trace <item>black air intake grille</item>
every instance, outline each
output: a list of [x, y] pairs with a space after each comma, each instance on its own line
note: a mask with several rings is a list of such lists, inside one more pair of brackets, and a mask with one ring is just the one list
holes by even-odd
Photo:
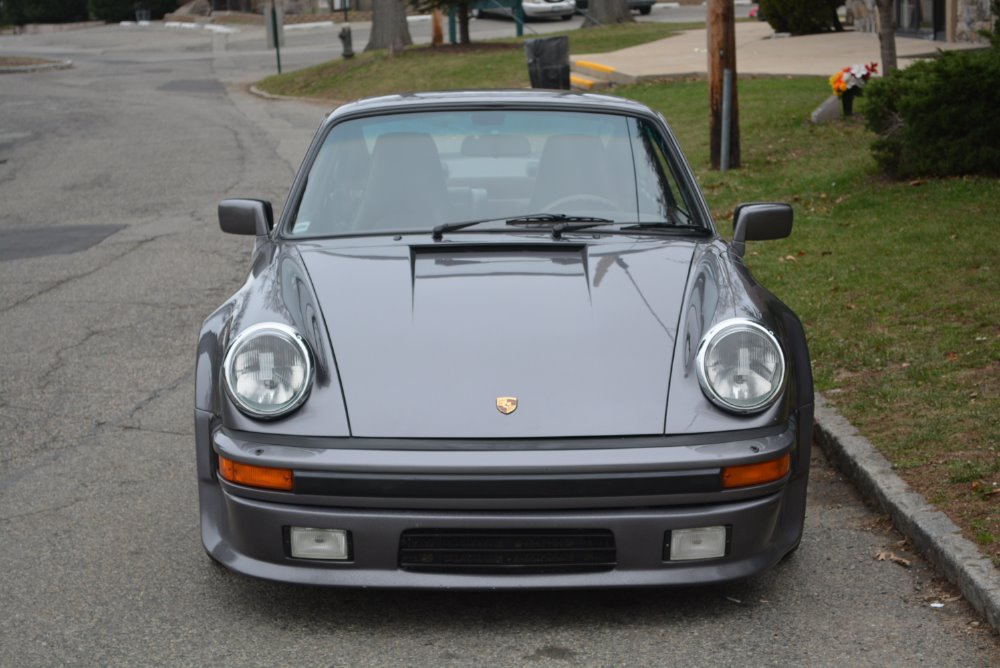
[[611, 570], [616, 566], [616, 550], [613, 533], [607, 530], [467, 530], [422, 529], [403, 531], [400, 543], [399, 561], [401, 569], [413, 571], [482, 574], [528, 574], [589, 572]]

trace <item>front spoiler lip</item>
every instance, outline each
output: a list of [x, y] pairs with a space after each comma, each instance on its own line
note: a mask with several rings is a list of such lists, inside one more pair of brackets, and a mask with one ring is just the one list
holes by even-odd
[[[574, 512], [473, 512], [389, 511], [319, 508], [268, 503], [232, 495], [211, 482], [201, 481], [203, 545], [210, 556], [231, 570], [256, 578], [291, 583], [337, 587], [485, 589], [540, 589], [663, 586], [681, 586], [728, 581], [747, 577], [772, 567], [799, 543], [802, 527], [801, 509], [805, 501], [806, 478], [791, 480], [782, 490], [759, 498], [730, 503], [672, 508], [648, 508]], [[426, 573], [401, 570], [397, 564], [400, 531], [411, 527], [462, 528], [601, 527], [614, 531], [619, 561], [613, 570], [592, 573], [513, 575]], [[285, 526], [308, 526], [351, 530], [356, 551], [349, 563], [311, 563], [286, 556], [280, 537]], [[711, 525], [732, 526], [732, 547], [726, 557], [698, 562], [664, 562], [662, 549], [666, 530]]]

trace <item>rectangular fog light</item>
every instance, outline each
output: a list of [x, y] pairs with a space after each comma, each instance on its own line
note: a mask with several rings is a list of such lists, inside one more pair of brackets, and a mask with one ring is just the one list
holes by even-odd
[[345, 560], [349, 559], [348, 540], [348, 532], [344, 530], [290, 527], [290, 544], [291, 556], [295, 558], [319, 560]]
[[726, 526], [721, 526], [706, 527], [674, 530], [670, 532], [669, 542], [669, 557], [671, 561], [708, 559], [723, 557], [726, 552]]

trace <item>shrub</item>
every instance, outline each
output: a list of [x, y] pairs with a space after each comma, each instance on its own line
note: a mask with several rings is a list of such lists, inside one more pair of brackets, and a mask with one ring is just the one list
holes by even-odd
[[57, 23], [87, 20], [87, 0], [4, 0], [3, 5], [3, 13], [4, 21], [17, 25], [22, 25], [26, 23]]
[[178, 4], [175, 0], [89, 0], [90, 13], [95, 19], [113, 22], [136, 19], [136, 7], [141, 5], [151, 11], [151, 18], [156, 19], [162, 18], [164, 14], [174, 10]]
[[876, 161], [885, 172], [898, 178], [920, 175], [937, 176], [975, 174], [1000, 175], [1000, 70], [1000, 49], [943, 53], [939, 59], [919, 62], [904, 70], [898, 70], [881, 79], [873, 79], [865, 89], [863, 110], [868, 128], [879, 136], [871, 147]]
[[801, 0], [760, 0], [759, 7], [765, 18], [776, 32], [786, 32], [798, 35], [817, 33], [832, 30], [837, 26], [836, 17], [837, 8], [843, 4], [842, 0], [815, 0], [808, 2]]
[[990, 41], [994, 48], [1000, 48], [1000, 0], [991, 0], [990, 7], [993, 20], [992, 30], [981, 31], [981, 35]]

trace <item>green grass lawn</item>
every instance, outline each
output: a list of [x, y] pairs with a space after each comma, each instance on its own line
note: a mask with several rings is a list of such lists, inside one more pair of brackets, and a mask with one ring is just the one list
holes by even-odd
[[[692, 163], [720, 228], [728, 233], [734, 205], [747, 201], [788, 201], [795, 207], [795, 230], [789, 240], [750, 243], [746, 259], [757, 277], [801, 316], [809, 338], [817, 388], [891, 460], [902, 477], [955, 520], [1000, 565], [1000, 444], [995, 423], [1000, 410], [1000, 269], [997, 238], [1000, 180], [977, 178], [891, 182], [878, 175], [868, 148], [872, 137], [857, 119], [813, 126], [808, 115], [829, 93], [825, 78], [743, 78], [738, 85], [743, 168], [723, 173], [708, 170], [708, 93], [705, 81], [664, 82], [616, 89], [614, 93], [640, 100], [665, 113]], [[338, 100], [402, 90], [527, 86], [525, 56], [515, 39], [470, 49], [413, 48], [394, 58], [374, 53], [264, 80], [261, 86], [270, 92]], [[673, 27], [651, 23], [569, 33], [574, 53], [602, 52], [665, 36]]]
[[[529, 37], [473, 43], [465, 46], [411, 47], [392, 57], [384, 51], [362, 53], [350, 60], [334, 60], [306, 69], [266, 78], [258, 84], [259, 88], [272, 94], [315, 97], [327, 100], [346, 101], [361, 97], [401, 92], [471, 88], [524, 88], [530, 86], [522, 42]], [[659, 23], [637, 23], [611, 26], [599, 29], [572, 30], [545, 36], [569, 35], [571, 53], [597, 53], [611, 51], [671, 36], [680, 30], [697, 26]]]
[[733, 207], [740, 202], [760, 200], [789, 201], [795, 207], [795, 229], [790, 240], [749, 244], [747, 259], [756, 277], [800, 314], [809, 338], [817, 388], [891, 460], [902, 477], [946, 512], [1000, 565], [1000, 484], [1000, 443], [994, 423], [1000, 410], [1000, 265], [996, 242], [1000, 180], [977, 178], [891, 182], [877, 175], [868, 147], [872, 137], [857, 120], [814, 126], [805, 120], [829, 92], [821, 78], [740, 79], [739, 92], [742, 168], [725, 173], [708, 169], [708, 95], [706, 82], [659, 83], [615, 90], [664, 112], [695, 169], [720, 227], [728, 233]]

